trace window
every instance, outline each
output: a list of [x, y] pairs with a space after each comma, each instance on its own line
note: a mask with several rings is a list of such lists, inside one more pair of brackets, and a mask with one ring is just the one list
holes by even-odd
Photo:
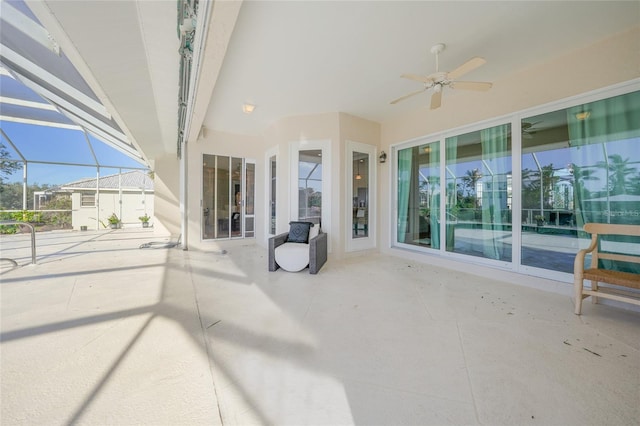
[[366, 238], [369, 234], [369, 204], [368, 200], [369, 196], [369, 164], [370, 162], [368, 153], [356, 152], [354, 151], [351, 158], [353, 171], [352, 176], [352, 197], [353, 201], [352, 214], [352, 238]]
[[523, 265], [569, 273], [573, 273], [573, 262], [578, 248], [585, 245], [586, 235], [581, 231], [584, 224], [589, 222], [631, 224], [640, 224], [640, 160], [638, 148], [640, 141], [640, 91], [529, 117], [522, 119], [522, 232], [521, 261]]
[[397, 242], [423, 247], [440, 248], [440, 156], [439, 141], [403, 149], [398, 151], [398, 176], [397, 180], [398, 194], [398, 203]]
[[346, 180], [346, 188], [345, 221], [350, 232], [345, 233], [346, 251], [353, 251], [371, 249], [376, 247], [376, 211], [377, 207], [376, 198], [376, 181], [377, 177], [376, 168], [377, 155], [375, 146], [351, 141], [347, 141], [346, 148], [346, 156], [350, 161], [346, 161], [346, 176], [352, 177]]
[[269, 234], [274, 235], [276, 234], [276, 206], [277, 172], [277, 157], [274, 155], [269, 158], [268, 171], [269, 169], [269, 219]]
[[322, 150], [301, 150], [299, 153], [299, 161], [298, 165], [299, 169], [298, 178], [298, 219], [315, 223], [320, 223], [322, 210], [322, 179], [323, 175], [322, 158]]
[[289, 142], [289, 163], [290, 183], [288, 195], [289, 199], [289, 213], [286, 220], [280, 219], [281, 222], [288, 222], [292, 220], [307, 220], [314, 223], [321, 223], [321, 228], [327, 235], [328, 252], [331, 252], [332, 238], [331, 210], [332, 191], [331, 140], [302, 140]]
[[509, 123], [461, 135], [446, 138], [446, 173], [447, 179], [446, 228], [446, 251], [510, 262], [512, 258], [511, 247], [511, 207], [509, 201], [511, 197], [508, 184], [511, 173], [511, 127]]
[[95, 196], [95, 192], [81, 192], [81, 206], [84, 207], [95, 207], [95, 201], [96, 197]]

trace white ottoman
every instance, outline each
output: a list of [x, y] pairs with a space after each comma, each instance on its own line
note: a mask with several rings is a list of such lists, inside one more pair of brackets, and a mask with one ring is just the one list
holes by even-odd
[[309, 245], [304, 243], [298, 243], [288, 242], [278, 246], [275, 250], [275, 261], [281, 268], [289, 272], [297, 272], [303, 270], [309, 263]]

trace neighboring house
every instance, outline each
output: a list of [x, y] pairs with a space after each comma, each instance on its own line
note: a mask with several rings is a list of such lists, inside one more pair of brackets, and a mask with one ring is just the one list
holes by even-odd
[[72, 226], [74, 230], [80, 230], [82, 225], [90, 229], [102, 229], [108, 225], [108, 217], [115, 213], [124, 226], [141, 226], [140, 216], [148, 215], [153, 218], [154, 206], [154, 181], [146, 172], [137, 170], [118, 174], [100, 177], [98, 188], [96, 186], [96, 178], [88, 178], [61, 185], [60, 190], [70, 192], [72, 201]]

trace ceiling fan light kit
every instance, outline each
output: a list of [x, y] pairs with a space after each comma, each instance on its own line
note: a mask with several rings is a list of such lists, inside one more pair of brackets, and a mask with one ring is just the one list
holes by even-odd
[[439, 71], [439, 54], [445, 50], [445, 44], [439, 43], [431, 47], [430, 52], [436, 56], [436, 71], [429, 75], [425, 76], [414, 74], [402, 74], [401, 77], [423, 83], [424, 87], [423, 89], [405, 95], [390, 102], [391, 104], [395, 104], [401, 101], [433, 88], [430, 107], [432, 109], [438, 109], [441, 105], [442, 91], [445, 85], [452, 89], [483, 91], [489, 90], [493, 84], [488, 82], [466, 81], [457, 81], [458, 78], [485, 64], [486, 60], [480, 57], [473, 57], [452, 71], [448, 72]]

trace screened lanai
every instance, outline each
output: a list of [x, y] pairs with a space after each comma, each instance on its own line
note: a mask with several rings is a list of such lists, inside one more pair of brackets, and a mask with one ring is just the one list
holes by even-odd
[[[147, 161], [131, 140], [56, 42], [23, 2], [4, 2], [2, 12], [0, 62], [0, 144], [2, 196], [0, 200], [0, 207], [6, 215], [16, 211], [45, 210], [60, 213], [70, 208], [69, 203], [60, 200], [48, 209], [46, 201], [53, 199], [60, 186], [82, 179], [95, 178], [96, 183], [95, 194], [98, 199], [100, 177], [135, 170], [148, 170]], [[100, 219], [96, 216], [96, 227]]]

